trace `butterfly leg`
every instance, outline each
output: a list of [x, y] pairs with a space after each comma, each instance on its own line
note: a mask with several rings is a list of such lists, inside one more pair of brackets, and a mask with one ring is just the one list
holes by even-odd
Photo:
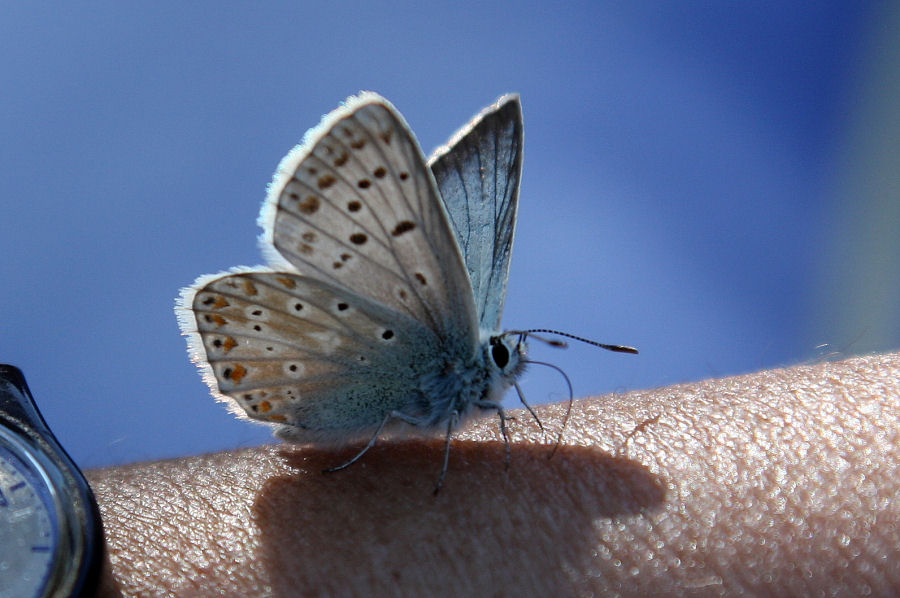
[[509, 418], [506, 414], [501, 404], [490, 401], [478, 401], [473, 404], [483, 409], [490, 409], [496, 411], [500, 420], [500, 429], [505, 445], [505, 467], [508, 468], [511, 461], [511, 450], [509, 437], [506, 423]]
[[459, 420], [459, 412], [454, 410], [448, 420], [443, 463], [439, 478], [433, 493], [436, 496], [441, 488], [447, 473], [449, 462], [449, 458], [452, 435], [452, 432]]
[[[441, 471], [435, 488], [432, 494], [437, 495], [443, 484], [449, 465], [449, 456], [453, 430], [455, 429], [459, 421], [459, 411], [453, 411], [448, 419], [445, 446], [444, 457]], [[411, 425], [423, 427], [427, 425], [427, 421], [415, 418], [398, 411], [393, 411], [389, 417], [399, 419]]]
[[541, 421], [525, 398], [522, 390], [518, 382], [513, 382], [521, 402], [536, 421], [543, 435], [545, 431], [543, 425]]
[[323, 470], [324, 473], [330, 473], [342, 470], [348, 467], [357, 461], [370, 449], [374, 446], [380, 433], [389, 420], [397, 416], [396, 412], [391, 412], [384, 418], [364, 448], [351, 459], [343, 464]]
[[[422, 426], [426, 423], [423, 420], [411, 417], [399, 411], [391, 411], [381, 422], [365, 447], [350, 460], [340, 465], [323, 470], [324, 473], [330, 473], [342, 470], [348, 467], [357, 461], [369, 450], [374, 446], [380, 433], [388, 422], [393, 419], [398, 419], [414, 426]], [[450, 423], [455, 423], [455, 419]]]

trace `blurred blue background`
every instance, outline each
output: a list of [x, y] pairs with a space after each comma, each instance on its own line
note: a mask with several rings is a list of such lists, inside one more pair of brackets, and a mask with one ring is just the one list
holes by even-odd
[[[564, 367], [580, 396], [651, 387], [813, 361], [834, 352], [844, 355], [900, 348], [900, 44], [900, 4], [884, 2], [788, 3], [647, 2], [635, 3], [453, 3], [440, 8], [408, 3], [8, 3], [0, 5], [0, 55], [2, 59], [0, 222], [0, 360], [23, 368], [47, 420], [80, 465], [90, 467], [239, 447], [270, 441], [268, 429], [237, 420], [214, 402], [187, 356], [172, 309], [178, 290], [202, 274], [261, 262], [255, 221], [267, 184], [279, 160], [323, 114], [360, 89], [377, 90], [405, 114], [427, 154], [504, 91], [521, 92], [525, 117], [525, 161], [520, 216], [504, 323], [508, 327], [550, 327], [641, 349], [639, 357], [574, 346], [565, 351], [533, 344], [533, 355]], [[556, 373], [534, 369], [523, 382], [532, 403], [563, 400], [565, 388]]]

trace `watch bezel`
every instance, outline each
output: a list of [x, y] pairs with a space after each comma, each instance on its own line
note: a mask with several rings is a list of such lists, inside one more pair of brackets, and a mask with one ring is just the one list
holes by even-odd
[[8, 388], [0, 388], [4, 395], [0, 412], [0, 430], [10, 446], [19, 448], [16, 454], [28, 457], [22, 460], [34, 467], [47, 487], [56, 509], [58, 534], [58, 547], [54, 559], [53, 569], [47, 580], [43, 597], [73, 597], [93, 595], [98, 583], [104, 548], [101, 517], [89, 485], [81, 472], [58, 442], [44, 421], [32, 397], [21, 371], [13, 366], [2, 364], [0, 368], [0, 382]]
[[44, 579], [42, 597], [50, 597], [56, 593], [71, 592], [77, 585], [79, 574], [78, 567], [72, 566], [80, 561], [78, 553], [84, 551], [84, 542], [78, 542], [79, 534], [73, 533], [72, 523], [80, 520], [72, 507], [72, 503], [62, 500], [68, 493], [63, 477], [54, 463], [44, 455], [30, 442], [25, 441], [21, 433], [12, 433], [8, 425], [0, 425], [0, 443], [32, 473], [31, 477], [43, 485], [50, 500], [50, 504], [41, 497], [47, 508], [53, 510], [55, 534], [51, 566]]

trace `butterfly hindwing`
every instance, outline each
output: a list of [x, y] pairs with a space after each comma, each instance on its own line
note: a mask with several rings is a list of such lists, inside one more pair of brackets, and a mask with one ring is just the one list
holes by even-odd
[[417, 416], [409, 407], [415, 404], [415, 376], [433, 365], [421, 360], [411, 368], [405, 353], [411, 343], [424, 353], [436, 354], [437, 336], [426, 326], [367, 299], [324, 282], [291, 273], [250, 271], [198, 279], [196, 293], [183, 299], [191, 305], [196, 323], [195, 358], [208, 364], [206, 378], [215, 391], [253, 419], [296, 427], [295, 439], [303, 438], [305, 429], [309, 440], [326, 439], [332, 432], [344, 441], [351, 430], [367, 431], [378, 425], [388, 413], [398, 410]]
[[479, 320], [482, 328], [493, 331], [499, 328], [505, 295], [514, 234], [523, 156], [523, 119], [518, 95], [510, 94], [499, 99], [453, 136], [448, 144], [436, 150], [429, 162], [462, 252], [472, 285]]
[[478, 340], [477, 319], [469, 282], [459, 250], [421, 150], [403, 119], [386, 100], [370, 92], [349, 99], [342, 107], [329, 114], [280, 165], [261, 216], [264, 232], [263, 247], [269, 246], [301, 273], [348, 289], [426, 324], [461, 350], [470, 350]]

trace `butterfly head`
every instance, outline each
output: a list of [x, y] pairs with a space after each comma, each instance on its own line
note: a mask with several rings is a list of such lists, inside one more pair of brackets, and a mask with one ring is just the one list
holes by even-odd
[[500, 387], [504, 390], [513, 384], [525, 369], [526, 363], [527, 346], [525, 342], [525, 335], [506, 332], [504, 333], [490, 336], [486, 345], [487, 361], [493, 368], [501, 382]]

